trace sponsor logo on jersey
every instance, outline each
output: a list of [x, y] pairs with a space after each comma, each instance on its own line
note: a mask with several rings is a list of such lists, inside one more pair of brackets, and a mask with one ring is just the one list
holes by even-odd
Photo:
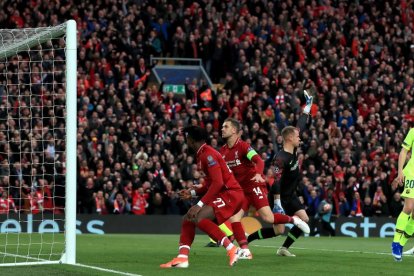
[[230, 168], [240, 165], [241, 165], [241, 161], [238, 159], [236, 160], [232, 160], [226, 161], [227, 166]]
[[292, 166], [290, 170], [293, 171], [297, 169], [299, 164], [299, 160], [297, 160], [293, 167]]

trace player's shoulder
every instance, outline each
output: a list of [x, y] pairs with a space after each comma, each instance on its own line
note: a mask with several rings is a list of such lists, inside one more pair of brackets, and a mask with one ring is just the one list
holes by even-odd
[[214, 148], [208, 145], [206, 147], [205, 145], [204, 152], [203, 150], [202, 154], [207, 157], [210, 156], [217, 158], [217, 157], [221, 156], [220, 152], [218, 151]]
[[228, 150], [229, 149], [227, 144], [224, 144], [224, 145], [220, 147], [219, 152], [221, 152], [221, 153]]
[[283, 157], [287, 157], [288, 155], [288, 153], [287, 152], [283, 150], [278, 150], [280, 151], [276, 151], [274, 156], [279, 158]]
[[251, 145], [249, 145], [251, 144], [243, 140], [239, 139], [236, 143], [235, 146], [239, 149], [243, 149], [247, 151], [251, 149], [252, 149]]
[[249, 143], [241, 139], [238, 139], [237, 142], [238, 145], [251, 145]]
[[200, 151], [200, 153], [205, 154], [211, 154], [217, 152], [217, 150], [215, 150], [212, 146], [208, 145], [205, 145]]
[[208, 145], [203, 145], [197, 152], [197, 158], [204, 159], [205, 156], [210, 153], [212, 148]]
[[277, 151], [274, 156], [273, 160], [278, 162], [279, 163], [285, 162], [285, 161], [289, 160], [289, 154], [283, 150], [279, 150], [281, 151]]
[[408, 150], [409, 150], [413, 147], [414, 141], [414, 128], [411, 128], [406, 135], [404, 140], [402, 142], [402, 147]]

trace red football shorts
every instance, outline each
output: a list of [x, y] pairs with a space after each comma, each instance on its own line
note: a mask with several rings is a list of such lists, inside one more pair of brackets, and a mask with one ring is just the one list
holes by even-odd
[[261, 209], [262, 207], [269, 206], [268, 198], [267, 196], [268, 192], [265, 186], [259, 185], [255, 184], [257, 185], [250, 185], [245, 188], [243, 188], [245, 196], [245, 199], [243, 203], [242, 208], [245, 212], [248, 212], [250, 205], [251, 205], [257, 210]]
[[244, 199], [244, 195], [243, 190], [227, 190], [218, 194], [217, 198], [207, 205], [213, 208], [218, 225], [222, 224], [241, 209]]

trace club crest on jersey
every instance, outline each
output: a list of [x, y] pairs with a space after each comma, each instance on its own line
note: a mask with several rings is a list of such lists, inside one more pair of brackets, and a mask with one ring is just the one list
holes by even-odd
[[216, 165], [217, 163], [211, 155], [209, 155], [208, 157], [207, 155], [208, 165], [210, 167]]
[[238, 159], [238, 151], [235, 151], [235, 159]]

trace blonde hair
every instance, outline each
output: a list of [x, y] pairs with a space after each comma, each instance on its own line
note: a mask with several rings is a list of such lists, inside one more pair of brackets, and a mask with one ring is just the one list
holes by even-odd
[[294, 134], [295, 131], [297, 131], [297, 128], [292, 126], [288, 126], [284, 128], [283, 129], [281, 133], [284, 141], [286, 141], [286, 140], [290, 135]]

